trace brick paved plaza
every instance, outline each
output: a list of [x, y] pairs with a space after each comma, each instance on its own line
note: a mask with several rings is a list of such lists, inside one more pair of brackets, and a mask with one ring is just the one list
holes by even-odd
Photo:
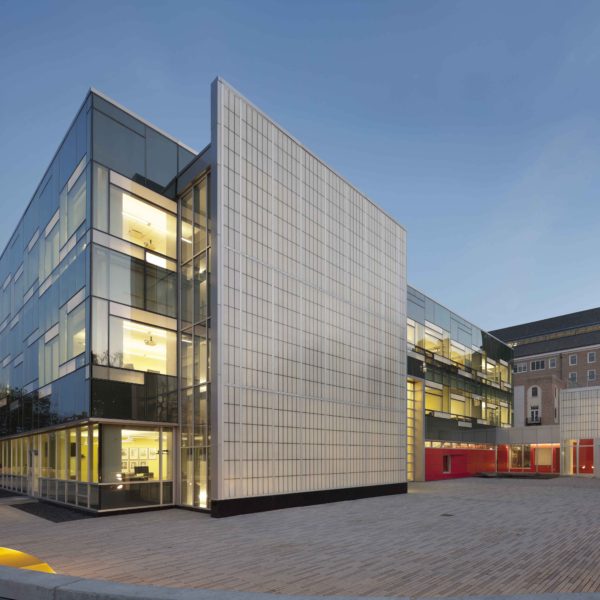
[[548, 480], [467, 479], [411, 485], [410, 494], [278, 511], [217, 520], [202, 514], [177, 509], [54, 523], [9, 506], [10, 498], [0, 499], [0, 544], [30, 552], [50, 562], [59, 573], [124, 582], [315, 595], [333, 594], [423, 596], [600, 591], [600, 480], [565, 478]]

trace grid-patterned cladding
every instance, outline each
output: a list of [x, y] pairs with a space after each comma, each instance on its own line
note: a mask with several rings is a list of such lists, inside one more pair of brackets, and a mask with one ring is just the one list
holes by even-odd
[[406, 329], [405, 230], [221, 80], [217, 79], [213, 93], [213, 133], [216, 137], [218, 201], [217, 236], [220, 270], [218, 278], [218, 462], [218, 478], [212, 497], [229, 498], [406, 482]]
[[560, 391], [560, 441], [569, 440], [588, 439], [600, 437], [600, 387], [567, 389]]

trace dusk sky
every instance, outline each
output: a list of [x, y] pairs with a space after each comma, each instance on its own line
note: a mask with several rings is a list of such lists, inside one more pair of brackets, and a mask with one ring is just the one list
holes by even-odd
[[600, 280], [597, 274], [600, 234], [600, 2], [508, 1], [352, 1], [348, 0], [165, 2], [21, 2], [0, 0], [0, 205], [3, 223], [0, 246], [4, 247], [90, 86], [97, 88], [197, 150], [209, 143], [210, 82], [219, 74], [406, 227], [408, 233], [408, 282], [469, 320], [489, 329], [600, 306]]

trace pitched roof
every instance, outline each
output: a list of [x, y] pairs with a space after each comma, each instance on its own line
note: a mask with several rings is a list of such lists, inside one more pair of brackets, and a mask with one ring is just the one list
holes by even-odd
[[600, 325], [600, 308], [595, 308], [541, 320], [490, 331], [492, 335], [506, 342], [512, 342], [527, 338], [546, 335], [553, 333], [594, 325]]

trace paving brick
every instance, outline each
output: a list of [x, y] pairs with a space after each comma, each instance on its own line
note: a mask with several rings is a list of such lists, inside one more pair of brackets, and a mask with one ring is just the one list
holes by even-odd
[[410, 494], [299, 508], [214, 520], [207, 515], [180, 510], [128, 514], [55, 524], [0, 503], [0, 545], [28, 551], [48, 561], [61, 574], [129, 583], [304, 595], [352, 595], [430, 597], [600, 591], [600, 551], [597, 509], [600, 502], [600, 479], [562, 478], [550, 480], [466, 479], [410, 485]]

